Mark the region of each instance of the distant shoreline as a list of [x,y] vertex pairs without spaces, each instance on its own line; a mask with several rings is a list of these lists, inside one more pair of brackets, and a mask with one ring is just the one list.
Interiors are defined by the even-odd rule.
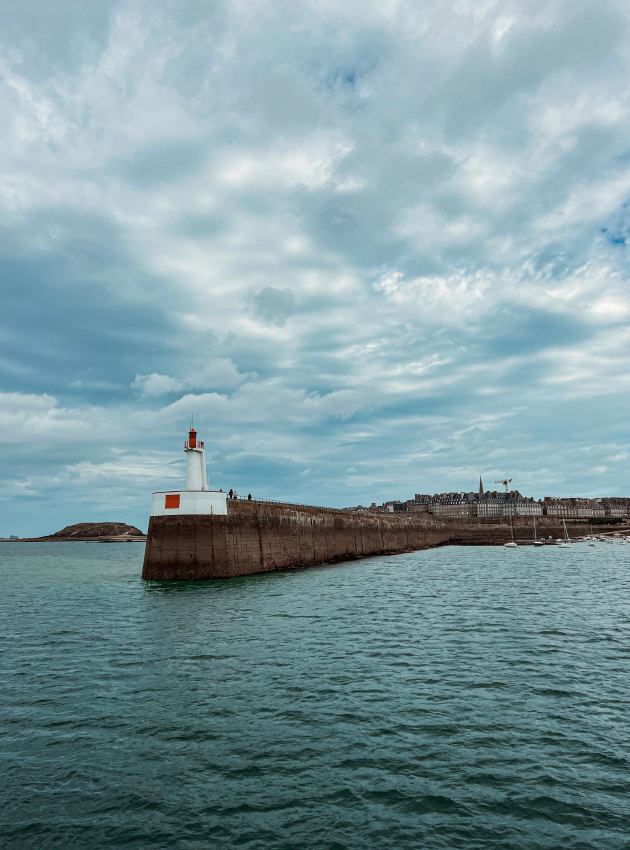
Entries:
[[146,542],[146,536],[139,528],[120,522],[85,522],[67,526],[56,533],[32,538],[0,538],[0,542],[86,542],[90,543],[97,542]]
[[9,543],[36,542],[41,543],[55,542],[94,543],[139,542],[146,543],[146,536],[142,537],[98,537],[92,538],[60,537],[48,536],[50,537],[28,538],[17,538],[12,539],[6,538],[0,538],[0,543]]

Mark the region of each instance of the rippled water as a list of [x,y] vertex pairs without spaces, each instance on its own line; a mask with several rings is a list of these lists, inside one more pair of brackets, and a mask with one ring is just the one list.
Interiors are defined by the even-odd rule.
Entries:
[[1,752],[0,843],[6,848],[327,848],[630,848],[630,676],[630,545],[555,549],[449,548],[289,573],[180,585],[141,582],[142,544],[3,544],[0,548],[0,742]]

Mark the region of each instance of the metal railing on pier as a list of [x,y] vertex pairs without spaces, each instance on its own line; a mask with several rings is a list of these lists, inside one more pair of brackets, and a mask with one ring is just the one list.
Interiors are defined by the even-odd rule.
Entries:
[[265,504],[301,508],[307,508],[317,510],[322,510],[331,511],[339,513],[348,513],[348,511],[341,509],[317,505],[297,503],[259,498],[252,496],[251,500],[246,497],[239,497],[237,500],[231,499],[228,494],[228,501],[249,502],[254,502],[258,504]]

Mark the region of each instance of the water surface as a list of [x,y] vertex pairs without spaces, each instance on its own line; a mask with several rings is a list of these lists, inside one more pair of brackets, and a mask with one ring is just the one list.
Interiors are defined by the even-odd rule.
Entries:
[[204,583],[169,584],[141,582],[142,544],[57,544],[0,545],[0,845],[4,848],[245,848],[249,850],[433,848],[630,848],[630,546],[518,549],[454,547],[307,570]]

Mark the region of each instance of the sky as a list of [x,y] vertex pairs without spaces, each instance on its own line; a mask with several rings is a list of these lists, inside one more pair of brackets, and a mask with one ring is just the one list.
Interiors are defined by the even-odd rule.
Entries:
[[495,489],[494,481],[508,476],[525,496],[630,496],[630,323],[628,240],[630,236],[630,7],[627,2],[450,0],[301,0],[98,0],[5,0],[0,13],[0,536],[47,534],[77,521],[123,521],[147,529],[151,491],[183,488],[189,416],[205,444],[210,486],[259,497],[341,507],[453,490]]

